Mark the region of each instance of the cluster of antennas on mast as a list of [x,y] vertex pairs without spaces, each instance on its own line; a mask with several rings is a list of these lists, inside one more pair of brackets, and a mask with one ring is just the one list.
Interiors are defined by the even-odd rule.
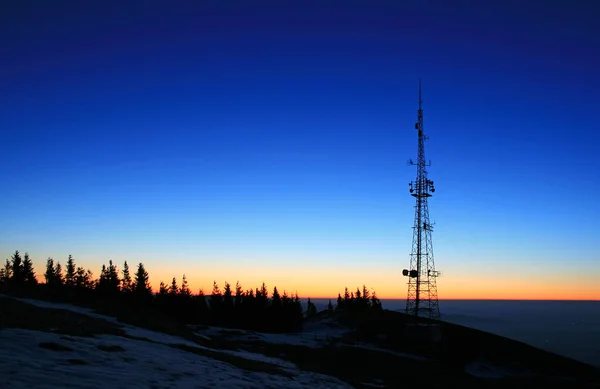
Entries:
[[[417,278],[418,276],[418,272],[417,270],[413,270],[403,269],[402,273],[404,277],[405,276],[412,278]],[[430,277],[438,277],[442,275],[441,271],[429,270],[427,272],[427,276]]]
[[[432,180],[426,179],[425,179],[421,188],[421,192],[424,193],[431,192],[435,192],[434,182]],[[409,185],[409,189],[410,193],[413,193],[416,189],[418,193],[419,191],[419,182],[410,182]],[[414,197],[417,194],[413,194]]]

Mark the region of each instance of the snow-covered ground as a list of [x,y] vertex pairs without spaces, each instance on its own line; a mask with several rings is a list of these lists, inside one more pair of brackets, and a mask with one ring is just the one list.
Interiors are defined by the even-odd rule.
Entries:
[[[352,388],[338,379],[324,375],[300,370],[293,364],[283,360],[245,351],[215,350],[200,346],[181,338],[123,324],[126,334],[147,340],[110,335],[98,335],[94,337],[68,336],[56,333],[12,328],[0,330],[0,388],[56,388],[60,387],[81,388],[212,388],[216,387],[231,388]],[[36,300],[20,299],[22,301],[46,308],[65,309],[115,322],[112,318],[96,314],[87,309],[66,304],[50,303]],[[208,351],[237,358],[237,363],[233,364],[178,348],[173,345],[182,345],[202,351]],[[272,367],[264,370],[253,368],[249,370],[238,367],[242,360],[258,361]]]
[[320,319],[306,324],[301,332],[297,333],[284,333],[280,334],[262,333],[252,331],[233,329],[228,329],[220,327],[208,326],[204,326],[192,327],[196,335],[209,338],[227,336],[228,338],[243,341],[260,341],[268,343],[285,344],[315,348],[320,348],[332,341],[338,341],[351,330],[347,327],[341,326],[332,319]]

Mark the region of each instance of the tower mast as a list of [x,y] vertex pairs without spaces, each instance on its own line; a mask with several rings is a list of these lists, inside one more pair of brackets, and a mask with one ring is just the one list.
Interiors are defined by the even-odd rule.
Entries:
[[417,167],[417,173],[416,180],[409,183],[410,193],[416,199],[413,231],[412,248],[410,256],[410,268],[403,270],[403,275],[408,277],[408,292],[406,306],[406,314],[420,316],[436,319],[440,318],[436,279],[439,274],[435,269],[434,262],[432,240],[432,226],[429,219],[428,199],[435,191],[434,182],[428,179],[427,167],[432,165],[425,162],[424,143],[429,138],[424,135],[421,84],[419,78],[419,99],[418,120],[415,124],[415,128],[418,132],[418,159],[416,163],[410,160],[409,164]]

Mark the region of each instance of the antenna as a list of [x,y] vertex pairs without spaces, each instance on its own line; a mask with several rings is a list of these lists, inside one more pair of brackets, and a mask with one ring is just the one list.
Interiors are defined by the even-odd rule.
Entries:
[[433,319],[440,319],[436,280],[441,273],[435,270],[432,240],[433,225],[429,221],[428,199],[435,191],[434,182],[428,179],[427,167],[431,165],[431,161],[427,164],[425,159],[424,144],[427,138],[424,134],[423,123],[421,81],[419,78],[419,99],[418,120],[414,128],[418,130],[418,155],[417,162],[410,161],[412,165],[417,167],[417,173],[416,180],[409,183],[409,193],[416,199],[413,229],[412,249],[410,256],[410,268],[402,270],[402,274],[408,278],[408,292],[406,306],[406,313],[410,315],[427,317]]
[[419,77],[418,82],[419,90],[418,94],[419,98],[419,110],[422,110],[422,101],[421,84],[421,80]]

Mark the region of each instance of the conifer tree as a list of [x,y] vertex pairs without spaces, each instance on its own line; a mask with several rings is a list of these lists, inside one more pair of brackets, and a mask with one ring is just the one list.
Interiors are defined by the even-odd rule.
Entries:
[[138,264],[138,268],[136,272],[134,284],[134,291],[137,296],[141,298],[148,298],[152,296],[152,291],[149,280],[149,275],[144,266],[141,262]]
[[130,274],[129,267],[127,261],[124,261],[124,263],[122,273],[121,286],[121,290],[126,293],[128,293],[132,291],[133,287],[133,283]]
[[86,284],[85,279],[85,270],[84,268],[80,266],[81,267],[77,267],[76,272],[75,270],[74,283],[76,288],[84,288]]
[[330,312],[330,313],[334,311],[334,307],[332,303],[331,299],[329,299],[328,306],[328,312]]
[[12,266],[9,260],[7,259],[6,259],[4,267],[4,276],[6,281],[10,280],[12,277]]
[[96,281],[94,278],[93,273],[90,269],[86,269],[88,270],[85,273],[84,279],[85,285],[84,283],[85,288],[90,289],[94,289],[96,285]]
[[306,317],[309,318],[316,316],[317,312],[317,310],[315,305],[311,300],[309,297],[307,303],[307,308]]
[[24,281],[26,284],[33,285],[37,285],[37,280],[31,259],[29,257],[28,253],[25,253],[23,261],[23,275]]
[[370,298],[370,293],[366,286],[367,285],[363,285],[363,289],[362,296],[363,300],[365,300],[368,304],[368,302]]
[[46,269],[46,271],[44,275],[45,279],[47,285],[54,285],[55,283],[56,276],[55,275],[55,271],[54,262],[53,260],[50,256],[47,260]]
[[169,289],[169,295],[172,296],[177,296],[179,293],[179,288],[175,276],[174,278],[173,276],[171,285]]
[[256,298],[255,296],[257,307],[259,310],[263,310],[267,308],[269,303],[268,296],[268,291],[266,286],[264,282],[263,282],[261,287],[260,289],[256,288]]
[[213,287],[212,292],[210,298],[210,306],[211,310],[215,310],[220,308],[222,304],[222,297],[220,289],[215,280],[213,283]]
[[65,278],[65,285],[68,287],[75,287],[76,285],[76,269],[75,265],[74,260],[71,255],[69,255],[67,263]]
[[109,266],[107,270],[107,274],[108,282],[111,292],[115,293],[119,291],[120,289],[120,285],[121,283],[118,274],[117,266],[113,264],[112,260],[109,260]]
[[234,305],[233,296],[230,284],[226,281],[224,285],[223,298],[223,305],[225,309],[229,312],[233,309]]
[[167,296],[168,294],[168,289],[166,285],[162,280],[160,283],[158,295],[163,298]]
[[382,310],[382,306],[380,301],[377,297],[375,292],[374,290],[371,296],[371,307],[376,310]]
[[238,280],[236,283],[235,296],[235,301],[234,303],[236,308],[241,306],[243,296],[243,292],[241,284],[240,284]]
[[12,262],[11,266],[12,272],[12,279],[14,283],[19,285],[23,283],[24,281],[24,276],[22,259],[18,250],[16,250],[12,257]]
[[276,311],[279,311],[282,307],[282,301],[276,286],[275,286],[273,290],[272,298],[271,300],[271,304],[272,308]]
[[64,280],[62,272],[62,267],[59,261],[57,261],[54,272],[55,276],[55,281],[56,285],[61,286],[64,284]]
[[192,295],[192,294],[188,286],[188,282],[186,277],[184,273],[182,279],[182,285],[180,289],[180,295],[186,298],[190,298]]
[[344,308],[344,301],[339,293],[338,294],[336,309],[339,310],[340,310]]

